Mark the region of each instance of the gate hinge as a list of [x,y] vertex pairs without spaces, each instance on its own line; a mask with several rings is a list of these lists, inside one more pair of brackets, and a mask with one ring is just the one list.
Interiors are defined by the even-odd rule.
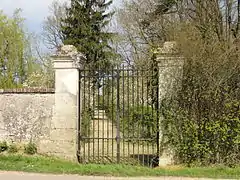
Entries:
[[79,138],[79,140],[83,140],[84,138],[84,136],[80,135]]
[[117,142],[121,140],[121,137],[120,136],[116,136],[115,139]]

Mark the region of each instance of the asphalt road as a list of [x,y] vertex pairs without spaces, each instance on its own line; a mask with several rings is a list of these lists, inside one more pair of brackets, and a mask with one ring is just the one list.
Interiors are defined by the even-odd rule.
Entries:
[[38,174],[27,173],[13,172],[0,172],[0,180],[211,180],[209,179],[191,178],[173,177],[164,177],[150,178],[152,177],[146,178],[128,178],[110,177],[99,177],[85,176],[67,175],[56,175]]

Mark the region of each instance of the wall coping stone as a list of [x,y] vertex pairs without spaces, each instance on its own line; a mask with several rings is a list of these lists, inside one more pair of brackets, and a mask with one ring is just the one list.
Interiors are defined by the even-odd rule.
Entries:
[[53,88],[41,88],[38,87],[34,88],[21,88],[5,89],[0,89],[0,94],[53,94],[55,93],[55,89]]

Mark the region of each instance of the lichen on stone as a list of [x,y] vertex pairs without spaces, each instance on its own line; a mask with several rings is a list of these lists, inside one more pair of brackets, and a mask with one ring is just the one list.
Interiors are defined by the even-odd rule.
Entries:
[[75,46],[71,45],[63,45],[59,47],[57,51],[57,55],[60,56],[76,56],[78,53],[77,48]]
[[72,45],[63,45],[61,46],[57,49],[56,56],[62,57],[60,56],[66,56],[71,57],[74,61],[75,59],[75,64],[78,68],[79,67],[85,63],[86,57],[82,53],[78,51],[76,47]]
[[177,43],[174,41],[169,41],[164,43],[162,48],[158,48],[157,52],[160,54],[173,54],[178,52],[177,47]]

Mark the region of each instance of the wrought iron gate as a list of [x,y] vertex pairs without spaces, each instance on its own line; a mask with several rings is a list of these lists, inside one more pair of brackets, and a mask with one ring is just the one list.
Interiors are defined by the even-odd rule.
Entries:
[[78,109],[79,113],[78,122],[78,158],[80,163],[102,163],[100,164],[111,163],[138,164],[152,166],[158,162],[153,163],[158,159],[159,149],[159,129],[158,76],[156,69],[134,69],[123,66],[121,67],[113,68],[107,71],[93,71],[87,68],[79,70],[79,104]]

